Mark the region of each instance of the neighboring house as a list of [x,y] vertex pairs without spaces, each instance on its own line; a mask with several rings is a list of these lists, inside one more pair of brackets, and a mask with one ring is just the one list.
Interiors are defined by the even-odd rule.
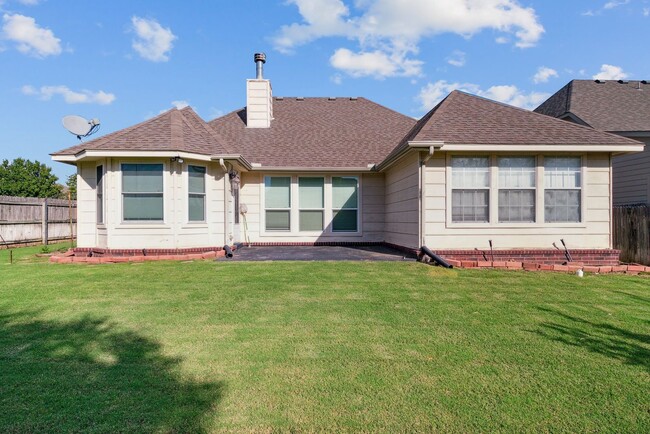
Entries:
[[[537,112],[626,137],[645,142],[646,145],[650,145],[650,83],[646,81],[631,81],[573,80],[548,99],[535,110]],[[650,204],[650,146],[646,146],[645,151],[641,154],[630,154],[615,156],[613,162],[613,205]]]
[[612,258],[611,223],[611,155],[643,150],[639,142],[455,91],[418,121],[362,98],[302,98],[272,97],[270,82],[260,76],[247,82],[247,107],[206,123],[189,108],[172,110],[145,122],[53,154],[53,159],[78,166],[79,248],[134,249],[206,249],[242,241],[263,245],[329,243],[384,243],[412,250],[424,244],[451,257],[469,257],[493,244],[500,258],[528,256],[547,259],[558,252],[552,246],[564,238],[576,257]]

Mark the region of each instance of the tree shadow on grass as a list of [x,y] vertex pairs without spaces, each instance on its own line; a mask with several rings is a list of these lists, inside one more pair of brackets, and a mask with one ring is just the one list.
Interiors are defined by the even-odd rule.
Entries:
[[103,318],[86,317],[66,322],[36,319],[39,313],[0,315],[0,432],[203,432],[202,420],[206,413],[215,413],[225,385],[221,382],[199,382],[183,377],[179,365],[181,360],[163,355],[159,343],[131,331],[125,331]]
[[536,331],[539,335],[561,343],[581,348],[619,360],[627,364],[641,367],[650,372],[650,335],[632,332],[606,323],[598,323],[567,314],[553,309],[537,307],[541,311],[555,315],[561,319],[563,323],[553,322],[541,323],[542,329]]

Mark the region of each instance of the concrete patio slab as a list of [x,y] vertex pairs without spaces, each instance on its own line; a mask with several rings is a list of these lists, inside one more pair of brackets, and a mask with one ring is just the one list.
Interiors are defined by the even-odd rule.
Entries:
[[385,246],[255,246],[249,247],[243,246],[234,252],[233,258],[218,258],[219,261],[415,261],[416,258],[405,253]]

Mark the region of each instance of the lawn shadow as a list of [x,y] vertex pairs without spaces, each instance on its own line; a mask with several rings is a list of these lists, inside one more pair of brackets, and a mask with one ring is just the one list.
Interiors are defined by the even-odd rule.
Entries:
[[542,329],[536,331],[537,334],[554,341],[581,348],[619,360],[627,364],[639,366],[650,372],[650,335],[632,332],[606,323],[598,323],[567,314],[553,309],[538,307],[540,311],[555,315],[562,320],[562,324],[558,322],[546,322],[541,324]]
[[633,299],[633,300],[644,303],[645,304],[650,304],[650,298],[643,297],[638,295],[629,293],[624,291],[612,291],[615,293],[621,294]]
[[126,331],[104,318],[87,317],[66,322],[38,319],[39,312],[0,315],[0,432],[204,432],[203,419],[206,414],[216,412],[224,387],[223,382],[197,382],[182,375],[179,364],[182,360],[163,355],[160,344],[133,331]]

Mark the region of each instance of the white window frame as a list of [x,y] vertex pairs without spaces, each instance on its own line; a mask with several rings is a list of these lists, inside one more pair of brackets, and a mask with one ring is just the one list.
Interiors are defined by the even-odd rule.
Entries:
[[[360,181],[360,177],[356,175],[347,176],[345,175],[333,175],[330,177],[331,195],[331,202],[332,200],[331,211],[332,217],[328,226],[333,234],[357,234],[360,230],[360,194],[361,188]],[[334,208],[333,203],[334,186],[333,185],[333,178],[352,178],[356,179],[357,197],[357,201],[356,208]],[[337,211],[346,211],[356,210],[356,231],[335,230],[333,225],[334,223],[334,213]]]
[[[106,171],[105,166],[102,162],[102,164],[97,164],[95,168],[95,194],[96,204],[95,208],[96,214],[96,226],[105,226],[106,222],[105,220],[106,212],[105,213],[106,201],[105,195],[106,189],[105,187],[106,183]],[[97,174],[101,171],[101,185],[97,178]],[[101,204],[101,213],[99,208]],[[101,187],[101,193],[99,190]]]
[[[318,233],[322,233],[327,229],[326,220],[326,188],[327,180],[325,176],[305,175],[298,175],[296,178],[296,182],[298,186],[297,202],[298,212],[298,219],[297,221],[298,231],[303,234]],[[301,199],[300,194],[300,179],[323,179],[323,196],[322,201],[323,205],[322,208],[303,208],[300,203]],[[301,211],[322,211],[322,229],[317,231],[306,231],[300,230],[300,217]]]
[[[494,177],[495,173],[494,167],[495,161],[490,155],[478,153],[476,154],[454,154],[448,156],[448,178],[449,182],[447,183],[448,205],[448,221],[455,225],[463,226],[472,225],[481,225],[479,226],[489,225],[492,220],[493,222],[494,200],[493,187],[495,183]],[[488,192],[488,201],[487,220],[486,222],[474,221],[453,221],[453,190],[455,189],[453,185],[453,176],[452,159],[459,158],[487,158],[488,162],[488,186],[479,188],[460,188],[455,190],[484,190]]]
[[[546,178],[545,159],[541,165],[543,188],[541,188],[542,192],[542,202],[543,206],[542,213],[542,217],[545,224],[550,225],[573,225],[580,224],[585,222],[585,189],[587,184],[585,174],[585,159],[583,155],[575,155],[549,154],[544,156],[544,158],[575,158],[579,159],[580,187],[576,188],[546,188]],[[546,190],[555,190],[580,191],[579,210],[580,217],[578,221],[559,221],[547,222],[545,212],[545,194]]]
[[[208,212],[207,207],[208,202],[207,200],[208,182],[207,184],[208,174],[208,167],[204,165],[196,164],[191,164],[187,163],[185,173],[186,196],[187,202],[186,212],[187,219],[187,223],[193,225],[201,224],[205,224],[207,220],[207,216]],[[203,178],[204,186],[204,191],[202,194],[204,206],[203,207],[204,214],[202,220],[190,220],[190,196],[195,195],[201,195],[201,193],[196,193],[190,192],[190,166],[195,167],[203,168],[205,171]]]
[[[528,153],[497,152],[493,153],[481,152],[464,153],[448,152],[445,157],[446,164],[445,173],[446,181],[445,190],[446,216],[445,227],[450,229],[459,228],[475,229],[486,228],[503,229],[510,228],[514,229],[531,228],[587,228],[586,220],[588,211],[585,207],[585,200],[589,193],[588,172],[586,167],[587,161],[587,155],[579,152],[555,153],[546,153],[542,152]],[[499,222],[498,213],[498,165],[497,158],[503,156],[536,156],[536,222]],[[484,223],[474,222],[452,222],[452,179],[451,160],[452,156],[481,157],[490,157],[490,175],[489,222]],[[581,212],[581,222],[546,222],[544,196],[545,187],[544,170],[544,157],[579,157],[581,161],[581,201],[580,206]]]
[[[260,237],[269,238],[285,238],[289,237],[296,238],[300,237],[306,240],[314,240],[324,238],[358,238],[363,236],[362,218],[363,214],[363,174],[342,172],[334,174],[330,173],[315,172],[311,173],[305,172],[300,174],[281,172],[268,172],[261,174],[259,185],[260,209]],[[324,229],[320,231],[300,232],[299,227],[299,188],[298,177],[313,177],[324,178],[325,182],[324,189]],[[332,231],[333,212],[332,207],[332,177],[357,177],[357,232],[350,232]],[[265,177],[291,177],[290,231],[266,231],[265,182]]]
[[[294,207],[295,201],[294,199],[295,195],[294,180],[292,176],[279,174],[271,174],[262,176],[261,190],[262,188],[261,201],[261,223],[263,232],[273,234],[286,234],[291,233],[294,225],[295,217]],[[267,208],[265,195],[266,189],[266,178],[289,178],[289,208]],[[267,211],[289,211],[289,229],[267,229],[266,224],[266,217]]]
[[[136,227],[140,228],[149,226],[158,228],[163,226],[167,226],[167,222],[170,214],[167,208],[169,198],[167,193],[169,172],[168,163],[163,160],[158,160],[150,161],[137,159],[139,160],[120,160],[116,162],[119,173],[118,178],[119,178],[118,205],[118,210],[120,218],[120,228]],[[122,168],[123,164],[162,164],[163,168],[162,172],[163,180],[163,220],[124,220],[124,216],[123,197],[124,193],[123,184],[123,172]]]
[[[537,155],[496,155],[496,166],[498,174],[498,180],[496,185],[497,215],[497,220],[499,224],[522,223],[527,223],[531,224],[537,222],[538,198],[537,192],[538,188],[538,177],[539,165]],[[533,192],[533,221],[515,220],[501,220],[500,213],[501,204],[500,201],[500,195],[502,190],[507,191],[516,191],[520,190],[531,191]],[[514,187],[510,188],[501,186],[500,180],[501,176],[501,169],[499,165],[499,158],[533,158],[533,172],[534,183],[533,187]]]

